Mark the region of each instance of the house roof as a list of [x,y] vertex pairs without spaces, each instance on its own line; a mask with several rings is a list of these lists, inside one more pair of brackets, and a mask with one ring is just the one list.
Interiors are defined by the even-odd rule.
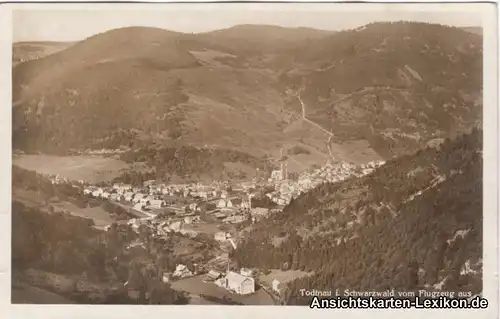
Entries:
[[207,276],[212,278],[215,279],[216,279],[221,275],[220,272],[218,272],[214,270],[210,270],[207,274]]
[[226,276],[227,280],[231,282],[239,285],[243,283],[245,281],[249,279],[251,280],[251,278],[243,276],[243,275],[230,271]]

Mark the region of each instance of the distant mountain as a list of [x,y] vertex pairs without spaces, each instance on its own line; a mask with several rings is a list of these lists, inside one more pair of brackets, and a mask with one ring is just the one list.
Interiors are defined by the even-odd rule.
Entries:
[[19,63],[34,59],[43,58],[43,57],[53,53],[58,52],[67,48],[73,44],[72,42],[61,42],[39,41],[35,41],[31,42],[17,42],[13,43],[12,62],[14,65]]
[[375,23],[357,29],[341,32],[310,45],[308,50],[302,50],[295,55],[296,67],[281,78],[284,83],[292,83],[297,90],[302,89],[301,97],[307,108],[308,117],[336,135],[332,140],[343,144],[347,141],[366,140],[375,151],[386,158],[412,152],[425,146],[430,140],[447,138],[467,130],[482,119],[482,38],[457,28],[421,23]]
[[[136,148],[153,141],[171,147],[187,145],[198,148],[209,147],[233,149],[255,156],[278,156],[281,148],[304,147],[307,153],[291,157],[290,164],[302,169],[327,160],[330,152],[338,159],[361,162],[411,152],[471,127],[481,119],[482,37],[456,28],[418,23],[376,23],[355,30],[332,32],[304,28],[290,29],[272,26],[242,26],[201,34],[184,34],[153,28],[135,27],[112,30],[89,38],[59,52],[14,66],[13,71],[13,143],[15,148],[48,152],[65,152],[69,149]],[[303,121],[301,101],[304,105],[307,121]]]
[[474,295],[482,292],[482,130],[474,129],[471,133],[446,141],[437,148],[427,148],[412,155],[407,155],[390,161],[369,175],[332,184],[324,184],[292,201],[284,210],[254,225],[232,256],[243,267],[257,267],[261,269],[288,268],[305,270],[314,274],[291,283],[284,297],[289,304],[307,303],[311,298],[301,297],[298,289],[377,291],[392,289],[403,291],[414,291],[420,289],[431,291],[471,291]]
[[482,36],[483,32],[482,28],[480,27],[462,27],[462,29],[468,32],[475,34],[480,35]]

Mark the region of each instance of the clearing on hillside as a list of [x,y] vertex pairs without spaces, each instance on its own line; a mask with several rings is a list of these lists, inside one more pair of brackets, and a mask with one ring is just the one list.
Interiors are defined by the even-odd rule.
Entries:
[[92,183],[107,181],[119,176],[123,170],[129,168],[128,164],[122,161],[111,158],[84,156],[63,156],[41,155],[15,155],[13,158],[13,164],[27,170],[35,171],[42,174],[57,175],[68,179],[77,181],[82,180]]

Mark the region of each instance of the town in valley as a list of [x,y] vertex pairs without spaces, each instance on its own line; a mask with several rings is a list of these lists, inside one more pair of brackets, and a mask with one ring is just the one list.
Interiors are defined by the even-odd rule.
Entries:
[[[413,296],[468,292],[470,298],[482,295],[483,253],[483,30],[473,14],[433,21],[425,14],[369,15],[334,12],[327,22],[318,12],[264,11],[253,18],[241,18],[242,23],[215,22],[195,11],[145,11],[126,24],[127,18],[110,19],[105,11],[43,12],[26,10],[13,13],[12,76],[12,303],[39,304],[219,305],[308,305],[313,295],[339,291],[355,294],[403,291]],[[177,14],[186,21],[200,21],[200,29],[177,23]],[[69,19],[73,22],[62,30],[50,26]]]

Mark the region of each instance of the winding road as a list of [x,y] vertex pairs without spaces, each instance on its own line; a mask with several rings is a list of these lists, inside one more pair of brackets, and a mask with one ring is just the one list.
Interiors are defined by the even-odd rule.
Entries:
[[[317,123],[310,120],[306,117],[306,107],[301,97],[301,93],[303,89],[301,89],[295,95],[299,101],[301,105],[302,111],[302,119],[307,122],[311,124],[319,129],[329,135],[329,137],[326,144],[327,144],[327,148],[329,153],[330,158],[334,161],[335,161],[335,159],[333,155],[330,147],[330,143],[331,139],[334,135],[333,133],[327,130],[323,127]],[[345,98],[347,97],[342,97]]]

